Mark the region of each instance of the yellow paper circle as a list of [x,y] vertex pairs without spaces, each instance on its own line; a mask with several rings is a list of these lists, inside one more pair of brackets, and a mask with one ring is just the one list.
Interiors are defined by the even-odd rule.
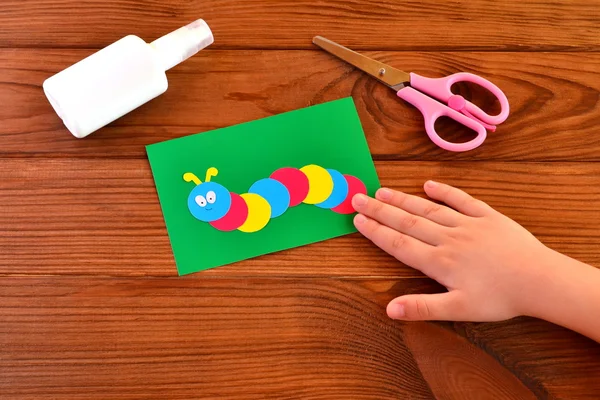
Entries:
[[299,169],[308,177],[309,183],[309,192],[303,202],[307,204],[317,204],[326,200],[331,194],[333,190],[333,181],[331,176],[326,169],[316,165],[308,165]]
[[250,233],[258,231],[264,228],[269,222],[271,214],[271,207],[265,198],[257,194],[251,193],[245,193],[240,195],[246,203],[248,207],[248,216],[245,222],[237,229],[243,232]]

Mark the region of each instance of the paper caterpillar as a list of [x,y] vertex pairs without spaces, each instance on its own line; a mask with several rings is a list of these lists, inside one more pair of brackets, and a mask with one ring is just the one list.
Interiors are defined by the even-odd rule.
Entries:
[[209,224],[220,231],[230,231],[237,230],[250,233],[263,229],[271,219],[280,216],[290,208],[302,203],[309,204],[341,214],[350,214],[355,212],[351,204],[352,197],[358,193],[366,194],[366,187],[360,179],[350,175],[344,175],[334,169],[328,169],[312,164],[299,169],[287,167],[278,169],[267,178],[256,181],[246,193],[240,195],[229,191],[223,186],[210,180],[219,173],[213,166],[206,171],[205,182],[201,182],[193,173],[188,172],[183,175],[185,182],[193,182],[197,185],[188,196],[188,208],[193,217]]

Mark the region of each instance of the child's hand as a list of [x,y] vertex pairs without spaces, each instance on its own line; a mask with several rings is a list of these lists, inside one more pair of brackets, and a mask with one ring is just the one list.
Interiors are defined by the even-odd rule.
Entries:
[[445,286],[449,292],[440,294],[407,295],[395,299],[388,304],[387,313],[391,318],[409,320],[491,321],[502,320],[528,313],[528,300],[536,296],[530,283],[539,281],[544,260],[556,257],[555,252],[551,251],[520,225],[462,191],[447,185],[430,181],[424,185],[427,196],[445,203],[452,208],[440,205],[425,199],[386,189],[379,189],[375,199],[359,194],[353,198],[353,205],[359,213],[354,220],[356,228],[378,246],[404,263],[422,272]]

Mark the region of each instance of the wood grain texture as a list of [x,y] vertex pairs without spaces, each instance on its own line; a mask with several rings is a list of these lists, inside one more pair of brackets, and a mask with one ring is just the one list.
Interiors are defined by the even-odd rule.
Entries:
[[250,48],[271,49],[310,48],[312,37],[319,34],[361,48],[404,50],[425,49],[550,50],[565,50],[576,49],[599,50],[600,39],[597,33],[597,22],[600,18],[600,3],[596,0],[565,0],[548,2],[543,0],[467,1],[410,0],[406,1],[384,0],[304,0],[300,1],[264,0],[225,1],[221,0],[137,0],[89,0],[84,2],[71,0],[3,0],[0,4],[3,25],[0,31],[0,47],[89,47],[100,48],[128,34],[135,34],[150,41],[198,18],[204,18],[214,31],[216,48]]
[[[146,160],[88,160],[82,159],[46,160],[8,159],[0,164],[0,246],[0,274],[93,274],[123,276],[171,276],[177,274],[149,166]],[[586,262],[600,267],[600,255],[596,250],[600,245],[600,164],[564,163],[541,164],[505,163],[378,162],[376,166],[382,185],[413,194],[423,195],[422,186],[427,179],[435,179],[461,187],[522,224],[550,247]],[[358,234],[356,234],[308,246],[277,253],[203,272],[202,276],[384,276],[410,277],[423,276],[409,268],[402,267],[396,260],[379,250]]]
[[[597,377],[600,372],[600,345],[582,336],[575,340],[569,331],[536,319],[520,318],[515,320],[487,324],[465,323],[454,323],[453,328],[472,343],[483,348],[529,387],[533,389],[542,398],[571,398],[590,399],[597,398],[600,390],[597,386]],[[565,390],[576,390],[578,395],[564,396],[550,395]],[[561,372],[550,379],[538,380],[537,377],[553,375],[560,363]],[[581,352],[586,352],[588,356],[581,358]]]
[[[36,398],[66,397],[71,398],[199,398],[250,399],[266,398],[325,399],[349,398],[374,399],[432,398],[426,382],[422,379],[399,330],[385,317],[367,282],[349,283],[326,279],[309,283],[291,280],[248,280],[212,279],[201,281],[190,279],[16,279],[0,279],[0,392],[14,400],[25,394]],[[409,290],[432,288],[423,282],[411,282]],[[393,282],[376,282],[372,287],[389,289]]]
[[[554,160],[573,161],[600,161],[600,53],[434,53],[370,52],[366,53],[391,64],[431,76],[443,76],[460,71],[474,72],[495,81],[507,94],[511,105],[511,116],[478,150],[459,154],[447,152],[434,145],[424,133],[423,118],[418,110],[398,99],[392,91],[342,62],[320,51],[206,51],[190,59],[169,73],[170,87],[165,94],[83,140],[74,139],[53,111],[41,88],[42,82],[48,77],[89,54],[89,50],[37,50],[22,49],[0,51],[0,105],[0,155],[7,157],[69,157],[146,158],[144,145],[253,120],[349,96],[354,98],[371,151],[376,159],[399,160],[478,160],[543,161]],[[446,138],[459,141],[467,138],[465,131],[452,124],[440,124],[439,129]],[[484,93],[463,88],[463,93],[485,108],[494,108],[494,100]]]
[[[501,366],[492,356],[474,351],[472,343],[450,331],[430,323],[419,322],[412,324],[403,325],[404,339],[411,351],[424,377],[430,384],[430,388],[438,400],[455,399],[468,399],[497,398],[521,400],[538,398],[527,387],[506,369]],[[471,359],[476,359],[478,364],[472,363]],[[439,376],[446,376],[446,379],[438,379]]]
[[[441,292],[444,288],[374,247],[358,233],[178,278],[144,148],[147,144],[249,121],[348,96],[355,101],[383,185],[422,196],[422,182],[431,178],[461,187],[522,224],[552,248],[600,268],[600,64],[600,0],[473,0],[469,1],[281,0],[4,0],[0,2],[0,399],[313,399],[591,399],[600,397],[600,345],[572,332],[540,320],[524,318],[495,323],[397,323],[386,318],[385,305],[402,294]],[[73,139],[43,96],[44,79],[127,34],[136,34],[149,41],[198,18],[205,18],[215,34],[216,44],[170,71],[168,92],[84,140]],[[397,67],[433,77],[464,71],[480,74],[498,84],[510,99],[511,115],[480,149],[460,155],[439,150],[424,134],[421,114],[387,89],[312,45],[313,35],[322,35]],[[456,90],[485,108],[498,108],[488,93],[460,84]],[[437,127],[447,139],[467,139],[465,132],[442,120]]]
[[[544,322],[533,320],[529,323],[506,322],[503,327],[524,346],[545,342],[543,357],[547,364],[543,382],[523,372],[519,377],[485,349],[489,342],[503,342],[503,336],[493,333],[494,324],[478,324],[475,329],[491,334],[490,339],[480,334],[478,347],[467,341],[461,332],[451,326],[427,323],[403,324],[389,320],[384,313],[385,303],[399,294],[440,291],[427,279],[392,280],[304,279],[248,279],[138,278],[16,277],[0,279],[0,391],[10,399],[34,398],[111,399],[153,398],[288,399],[394,399],[581,398],[592,390],[600,390],[599,345],[582,347],[580,336]],[[567,352],[582,364],[587,363],[585,386],[546,386],[566,373],[575,374],[562,358]],[[439,391],[443,386],[455,389]]]

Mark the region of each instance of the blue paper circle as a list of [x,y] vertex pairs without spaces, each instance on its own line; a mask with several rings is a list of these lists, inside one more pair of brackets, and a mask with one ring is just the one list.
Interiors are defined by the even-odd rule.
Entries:
[[231,205],[231,193],[223,186],[214,182],[205,182],[198,185],[193,189],[188,197],[188,208],[192,215],[197,219],[204,222],[211,222],[220,219],[228,213]]
[[339,172],[335,170],[331,169],[327,169],[332,178],[334,186],[331,195],[324,201],[321,203],[315,205],[318,207],[328,209],[333,208],[337,206],[343,202],[346,198],[348,194],[348,183],[343,175]]
[[290,194],[287,188],[280,182],[274,179],[268,178],[264,178],[254,183],[247,192],[258,194],[267,200],[271,207],[271,218],[277,217],[283,214],[288,209],[290,202]]

